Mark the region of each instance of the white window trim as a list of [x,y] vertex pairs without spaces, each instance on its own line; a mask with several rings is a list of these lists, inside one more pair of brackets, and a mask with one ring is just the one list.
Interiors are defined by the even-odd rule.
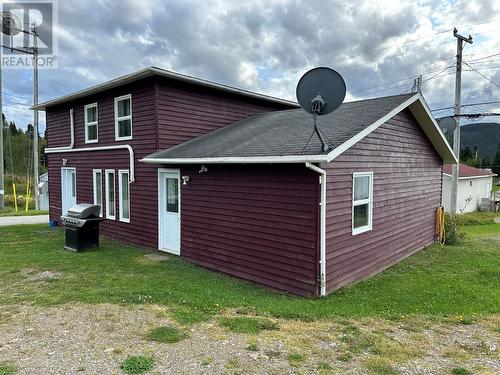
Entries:
[[[133,130],[132,117],[132,101],[131,94],[127,94],[119,97],[114,98],[114,107],[115,129],[115,141],[130,140],[132,139]],[[130,99],[130,115],[126,116],[123,116],[119,117],[118,114],[118,102],[125,99]],[[123,120],[127,120],[128,118],[130,121],[130,136],[123,137],[119,137],[119,132],[118,125],[119,121]]]
[[[84,113],[85,133],[85,143],[97,143],[98,141],[98,110],[97,101],[96,103],[88,104],[84,106]],[[93,122],[88,122],[87,119],[87,110],[88,108],[92,108],[95,107],[96,109],[96,120]],[[88,137],[88,127],[95,125],[96,127],[96,132],[97,138],[94,140],[89,140]]]
[[[103,174],[101,169],[93,169],[93,201],[95,205],[99,204],[99,202],[97,202],[97,196],[96,192],[98,187],[100,190],[101,195],[100,210],[100,217],[103,217],[103,206],[104,201],[102,185],[103,179]],[[96,177],[97,173],[101,173],[101,182],[100,186],[96,186]]]
[[[362,233],[372,230],[373,212],[373,172],[353,172],[352,193],[352,235],[356,235]],[[355,178],[364,176],[369,176],[370,178],[369,195],[368,199],[354,201],[354,194]],[[368,203],[368,224],[362,227],[354,228],[354,207],[359,205],[363,205]]]
[[[112,169],[106,169],[105,172],[105,182],[106,200],[105,198],[106,206],[106,219],[115,220],[116,220],[116,190],[115,171]],[[109,202],[109,195],[110,191],[108,181],[108,176],[109,174],[113,174],[113,180],[115,200],[114,205],[115,210],[115,214],[113,215],[112,216],[109,212],[110,205]]]
[[[129,179],[130,175],[129,170],[120,170],[118,171],[119,181],[119,190],[118,188],[119,194],[119,220],[123,222],[130,223],[131,206],[131,202],[130,197],[131,197],[130,190],[130,186]],[[127,181],[129,189],[128,190],[128,195],[129,207],[128,211],[129,213],[129,217],[127,218],[122,217],[123,212],[123,208],[122,210],[123,205],[122,196],[122,188],[123,176],[126,172],[127,176]]]

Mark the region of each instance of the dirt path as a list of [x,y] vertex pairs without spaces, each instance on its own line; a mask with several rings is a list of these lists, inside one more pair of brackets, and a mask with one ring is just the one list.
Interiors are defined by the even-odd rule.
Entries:
[[24,224],[40,224],[47,223],[48,225],[49,219],[49,215],[32,215],[30,216],[10,216],[0,217],[0,226],[6,226]]
[[[170,318],[167,308],[152,305],[130,306],[103,305],[93,306],[78,304],[47,308],[22,305],[0,306],[0,363],[4,361],[14,363],[21,374],[121,374],[120,365],[129,355],[153,356],[155,363],[152,374],[189,374],[252,373],[256,374],[323,373],[348,373],[427,374],[450,373],[453,368],[462,367],[479,374],[500,374],[500,316],[492,316],[466,326],[459,316],[446,322],[404,317],[397,321],[364,318],[355,321],[339,320],[304,322],[289,320],[276,320],[279,329],[252,335],[232,333],[219,325],[218,319],[189,326],[180,326]],[[150,329],[164,325],[177,325],[187,334],[187,338],[175,344],[167,344],[148,341],[145,336]]]

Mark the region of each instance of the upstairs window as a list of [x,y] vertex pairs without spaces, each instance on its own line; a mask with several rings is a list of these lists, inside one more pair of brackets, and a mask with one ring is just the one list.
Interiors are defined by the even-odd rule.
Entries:
[[115,140],[119,141],[122,140],[128,140],[132,139],[132,113],[131,94],[115,98],[114,102],[115,104]]
[[352,233],[353,235],[365,232],[372,229],[373,194],[373,172],[353,173],[353,191],[352,214]]
[[89,104],[84,106],[85,131],[85,143],[96,143],[98,140],[98,120],[97,103],[92,103],[94,104]]

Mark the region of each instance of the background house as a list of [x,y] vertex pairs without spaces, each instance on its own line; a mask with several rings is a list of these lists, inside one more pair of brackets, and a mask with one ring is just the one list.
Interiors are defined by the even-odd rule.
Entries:
[[[459,173],[458,199],[457,208],[458,212],[473,212],[478,210],[480,206],[481,198],[490,198],[492,193],[493,179],[496,175],[489,170],[475,168],[464,164],[460,164]],[[443,178],[442,201],[446,212],[450,212],[451,198],[452,165],[446,163],[443,167]]]

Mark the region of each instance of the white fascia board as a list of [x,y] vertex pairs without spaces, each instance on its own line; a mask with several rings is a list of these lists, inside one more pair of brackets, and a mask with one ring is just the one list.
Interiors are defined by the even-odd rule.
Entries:
[[307,156],[302,155],[298,156],[273,156],[251,157],[218,157],[196,158],[146,158],[140,159],[141,162],[159,164],[232,164],[246,164],[269,163],[306,163],[304,162],[318,163],[327,161],[326,159],[326,155],[313,155]]
[[363,130],[327,154],[327,161],[330,162],[344,152],[367,136],[390,119],[420,98],[420,94],[415,94],[397,107],[375,122],[367,127]]
[[444,135],[432,116],[431,112],[421,94],[417,93],[405,101],[381,118],[330,152],[327,156],[328,162],[330,162],[348,149],[374,131],[393,117],[408,107],[414,116],[424,132],[439,153],[445,163],[450,164],[457,164],[458,162]]
[[422,95],[418,94],[420,99],[408,107],[423,130],[442,158],[444,163],[449,164],[458,164],[458,160],[448,142],[444,134],[432,115],[431,111]]

